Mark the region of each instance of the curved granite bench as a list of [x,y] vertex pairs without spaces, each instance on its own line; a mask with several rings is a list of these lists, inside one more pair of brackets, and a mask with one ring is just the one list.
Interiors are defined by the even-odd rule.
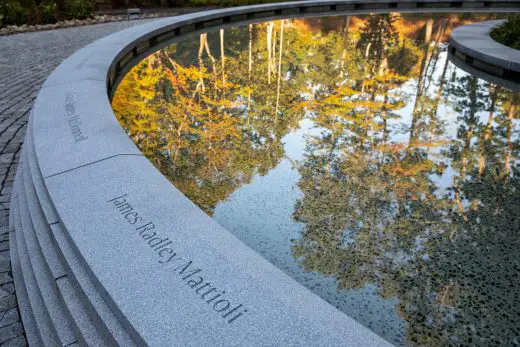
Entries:
[[466,25],[456,28],[451,34],[449,39],[450,47],[450,53],[468,65],[487,74],[507,79],[511,81],[520,82],[520,51],[506,46],[495,41],[490,35],[492,29],[505,21],[503,20],[489,21]]
[[209,26],[227,25],[246,20],[262,20],[283,16],[309,16],[336,13],[386,11],[396,8],[408,9],[438,7],[459,9],[476,8],[520,8],[516,1],[421,2],[369,1],[309,1],[305,2],[263,5],[210,11],[159,20],[105,37],[85,47],[64,61],[45,82],[33,107],[12,197],[10,220],[10,245],[13,271],[20,309],[28,341],[33,346],[108,345],[354,345],[383,346],[388,343],[301,286],[237,239],[198,208],[157,171],[126,135],[113,114],[109,97],[118,81],[138,58],[159,47]]

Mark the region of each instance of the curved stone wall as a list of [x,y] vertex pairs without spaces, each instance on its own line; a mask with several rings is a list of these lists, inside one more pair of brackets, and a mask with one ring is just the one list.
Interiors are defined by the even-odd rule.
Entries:
[[20,308],[28,340],[31,345],[124,345],[348,345],[385,346],[387,342],[307,290],[246,246],[199,209],[154,168],[122,130],[111,110],[109,95],[118,80],[138,57],[161,45],[208,26],[286,16],[311,16],[350,11],[367,12],[434,7],[457,9],[498,7],[517,10],[520,4],[514,1],[482,2],[309,1],[305,2],[252,6],[204,12],[159,20],[114,34],[92,43],[65,60],[45,82],[33,107],[11,203],[10,226],[11,259]]
[[461,59],[452,53],[448,52],[448,58],[450,61],[452,63],[460,69],[470,74],[488,82],[504,87],[513,91],[520,92],[520,84],[512,80],[507,79],[504,77],[500,77],[476,68]]
[[520,51],[506,46],[495,41],[490,35],[492,29],[505,21],[503,20],[495,20],[465,25],[455,29],[449,37],[450,47],[450,54],[475,69],[483,72],[488,75],[495,76],[507,80],[512,81],[516,84],[520,83]]

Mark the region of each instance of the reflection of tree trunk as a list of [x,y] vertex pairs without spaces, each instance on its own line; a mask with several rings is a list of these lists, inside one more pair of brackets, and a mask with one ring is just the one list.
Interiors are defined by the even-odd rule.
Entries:
[[[385,34],[386,29],[380,25],[379,30],[378,39],[377,37],[375,47],[376,51],[376,57],[375,64],[379,67],[378,72],[380,76],[384,74],[388,66],[388,60],[386,54],[387,47],[388,43],[388,39]],[[372,73],[377,73],[374,69]]]
[[389,132],[387,127],[388,115],[388,106],[387,108],[388,102],[388,87],[385,91],[384,96],[384,103],[382,116],[383,120],[383,130],[382,128],[383,134],[383,146],[386,147],[388,143],[389,136]]
[[343,33],[344,47],[342,51],[340,63],[340,78],[344,78],[345,74],[345,63],[347,51],[349,45],[348,30],[350,22],[350,16],[345,16],[344,19],[342,31]]
[[439,85],[434,101],[433,107],[432,107],[430,116],[431,122],[430,134],[429,143],[427,154],[429,154],[429,151],[433,144],[434,132],[435,128],[439,123],[437,117],[437,113],[439,104],[441,99],[442,93],[446,80],[445,76],[446,76],[447,69],[449,60],[446,55],[444,66],[439,80]]
[[373,42],[369,42],[367,45],[365,53],[365,63],[368,59],[368,55],[369,57],[370,50],[372,43]]
[[439,44],[442,39],[443,35],[444,35],[447,24],[449,21],[449,19],[441,19],[440,26],[437,32],[435,40],[436,44]]
[[252,85],[251,81],[252,67],[252,41],[253,37],[252,32],[252,24],[249,24],[249,42],[248,69],[248,81],[249,87],[248,98],[247,111],[248,109],[247,116],[247,125],[249,125],[249,114],[251,103],[251,91]]
[[212,63],[213,74],[216,80],[217,73],[216,64],[216,60],[211,53],[207,39],[207,34],[205,33],[203,34],[201,34],[201,40],[203,41],[205,50]]
[[[459,189],[460,188],[456,187],[454,198],[454,203],[458,212],[463,218],[466,222],[468,220],[467,216],[465,214],[465,210],[463,206],[460,198]],[[450,238],[453,242],[453,238],[455,230],[454,229],[450,235]]]
[[441,37],[444,35],[444,31],[446,26],[446,20],[442,19],[434,39],[434,43],[429,43],[431,47],[429,56],[427,60],[427,63],[424,69],[424,76],[422,79],[422,83],[421,90],[423,91],[429,89],[430,83],[432,81],[432,77],[436,70],[436,66],[438,62],[440,53],[439,45]]
[[198,54],[199,69],[200,73],[199,84],[202,90],[202,93],[205,93],[205,89],[204,80],[202,76],[202,73],[204,69],[203,58],[202,60],[202,55],[204,48],[204,42],[205,34],[201,34],[200,37],[200,42]]
[[[174,158],[173,162],[175,163],[177,159],[178,155],[182,142],[182,137],[181,137],[184,124],[180,124],[178,129],[177,132],[177,143],[176,148],[174,154]],[[185,122],[188,116],[188,113],[186,113],[183,118],[184,120]]]
[[276,30],[273,30],[273,34],[272,43],[273,47],[272,47],[271,68],[271,73],[275,74],[276,72],[276,43],[277,45],[276,36]]
[[252,43],[253,39],[252,28],[253,28],[252,24],[249,24],[249,41],[248,46],[249,50],[248,59],[248,76],[249,80],[251,80],[252,66]]
[[479,167],[478,172],[479,178],[483,172],[485,167],[486,157],[486,150],[488,147],[488,143],[491,137],[492,133],[492,126],[494,115],[494,111],[495,107],[498,88],[490,83],[490,91],[491,103],[486,128],[484,132],[483,142],[481,150],[481,154],[479,160]]
[[350,23],[350,16],[346,15],[348,16],[343,17],[342,32],[348,36],[348,32]]
[[[365,149],[364,148],[365,141],[368,136],[368,128],[369,126],[371,130],[372,129],[373,123],[373,116],[372,109],[368,108],[364,116],[363,121],[361,125],[362,129],[361,128],[360,149],[361,150]],[[375,101],[376,97],[376,87],[372,86],[372,92],[369,100],[372,102]]]
[[461,158],[461,179],[466,175],[469,158],[468,160],[471,148],[471,140],[473,136],[474,132],[475,121],[475,117],[477,110],[477,93],[478,83],[476,77],[471,77],[469,81],[470,94],[469,95],[470,103],[468,121],[469,125],[465,135],[463,152]]
[[468,127],[464,135],[464,144],[461,155],[461,159],[459,176],[454,178],[454,186],[455,190],[454,203],[457,209],[466,221],[467,217],[465,214],[465,210],[462,204],[459,191],[460,191],[460,184],[465,178],[468,165],[468,159],[471,147],[471,140],[474,134],[475,118],[477,110],[477,93],[478,83],[476,77],[471,77],[468,82],[469,92],[469,99],[470,101],[468,117],[464,117],[467,119]]
[[[436,35],[433,49],[436,54],[431,54],[430,44],[433,26],[433,19],[428,19],[425,25],[425,50],[421,62],[417,86],[417,91],[412,114],[412,121],[410,131],[409,147],[414,146],[419,136],[417,132],[417,123],[424,110],[424,102],[421,100],[425,89],[429,88],[429,81],[431,78],[426,76],[430,70],[433,75],[435,68],[430,69],[433,59],[434,61],[434,67],[437,63],[440,51],[438,49],[438,45],[444,33],[446,26],[446,21],[442,20]],[[448,61],[447,58],[442,75],[441,83],[443,84]],[[440,98],[440,93],[442,90],[442,85],[440,85],[438,93],[438,98],[435,100],[437,105]]]
[[510,171],[510,164],[512,148],[512,143],[511,139],[513,124],[513,119],[515,112],[516,106],[514,103],[514,97],[511,97],[510,101],[510,105],[508,111],[508,120],[506,132],[506,145],[505,160],[504,164],[505,166],[504,170],[506,175],[509,175]]
[[283,44],[284,24],[284,20],[282,20],[281,23],[280,42],[279,55],[278,70],[277,91],[276,107],[275,112],[275,122],[276,122],[278,118],[279,102],[280,98],[281,78],[282,52],[283,54]]
[[410,128],[409,143],[409,147],[414,146],[417,140],[418,136],[416,126],[417,128],[417,123],[420,117],[419,107],[421,103],[422,96],[423,90],[423,81],[426,70],[429,54],[429,38],[428,36],[428,42],[425,47],[425,49],[421,63],[420,68],[417,85],[417,91],[413,109],[412,114],[412,120]]
[[387,57],[386,56],[386,52],[387,40],[384,35],[384,31],[383,27],[380,27],[379,32],[379,36],[378,43],[375,47],[377,51],[376,54],[377,58],[375,63],[379,65],[378,73],[381,77],[385,71],[388,65]]
[[385,54],[382,58],[381,65],[380,63],[379,70],[379,75],[382,76],[388,67],[388,60]]
[[220,29],[220,47],[221,57],[222,77],[222,81],[224,87],[226,83],[225,72],[225,61],[224,42],[224,29]]
[[446,81],[446,78],[445,78],[447,70],[449,60],[447,56],[446,57],[445,62],[442,73],[440,79],[439,83],[439,87],[437,91],[436,100],[436,108],[437,108],[440,101],[442,95],[442,91]]
[[433,19],[429,18],[426,23],[425,26],[425,36],[424,41],[427,45],[430,42],[431,38],[432,31],[433,27]]
[[272,83],[271,82],[271,68],[272,48],[272,36],[273,32],[274,22],[270,22],[268,26],[267,27],[267,41],[266,39],[267,44],[268,56],[267,60],[268,68],[268,84]]
[[345,47],[342,51],[340,63],[340,78],[344,78],[345,74],[345,60],[347,51]]
[[[367,45],[365,52],[364,70],[364,74],[366,77],[368,73],[367,74],[368,63],[367,63],[370,52],[370,47],[371,49],[372,42],[369,42]],[[361,93],[364,93],[365,85],[362,80],[362,88]],[[371,78],[367,77],[366,80],[371,80],[369,79]]]
[[[378,151],[373,151],[377,153],[376,156],[380,154],[379,163],[380,165],[384,162],[388,149],[389,134],[388,127],[388,120],[389,112],[388,103],[389,99],[388,92],[389,87],[386,87],[384,91],[384,95],[382,111],[381,116],[383,125],[382,128],[382,150]],[[374,142],[377,140],[374,136]]]

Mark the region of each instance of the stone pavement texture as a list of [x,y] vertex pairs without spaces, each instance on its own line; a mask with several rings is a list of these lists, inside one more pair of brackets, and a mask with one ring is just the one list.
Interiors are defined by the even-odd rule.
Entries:
[[103,36],[145,22],[143,21],[127,21],[40,32],[36,32],[0,37],[0,346],[27,346],[19,313],[11,270],[11,264],[9,254],[9,205],[12,187],[24,139],[29,112],[41,86],[49,74],[66,58],[77,50]]

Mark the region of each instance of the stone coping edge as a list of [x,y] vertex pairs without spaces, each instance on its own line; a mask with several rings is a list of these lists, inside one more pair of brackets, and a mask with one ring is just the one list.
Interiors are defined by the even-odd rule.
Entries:
[[[405,0],[310,1],[260,5],[213,10],[157,20],[110,35],[94,42],[75,53],[58,66],[45,82],[34,104],[23,150],[24,154],[14,185],[13,198],[26,203],[11,204],[13,222],[10,226],[19,246],[10,254],[21,267],[17,282],[34,287],[26,290],[46,299],[43,307],[33,307],[35,300],[21,296],[22,318],[31,339],[50,346],[74,340],[87,345],[131,345],[129,338],[137,345],[326,345],[386,346],[388,342],[327,303],[289,277],[226,230],[191,202],[148,161],[125,133],[116,119],[110,105],[110,95],[120,79],[137,60],[160,46],[210,27],[278,18],[392,11],[471,10],[520,11],[520,0],[485,1]],[[41,271],[33,271],[22,259],[27,259]],[[33,230],[43,221],[49,225],[42,230]],[[52,248],[58,250],[58,258],[49,253]],[[46,242],[54,242],[54,247],[44,247]],[[100,321],[99,317],[108,317],[110,322]],[[43,282],[47,287],[33,288]]]
[[501,86],[516,92],[520,92],[520,84],[516,81],[511,80],[506,78],[508,76],[501,77],[494,75],[480,69],[478,69],[467,63],[455,55],[448,51],[448,60],[455,65],[460,69],[468,73],[488,82]]
[[502,23],[506,20],[494,20],[466,25],[456,28],[451,34],[449,39],[450,47],[450,53],[460,60],[473,68],[494,76],[518,83],[520,82],[520,51],[506,46],[494,40],[490,35],[491,30]]

